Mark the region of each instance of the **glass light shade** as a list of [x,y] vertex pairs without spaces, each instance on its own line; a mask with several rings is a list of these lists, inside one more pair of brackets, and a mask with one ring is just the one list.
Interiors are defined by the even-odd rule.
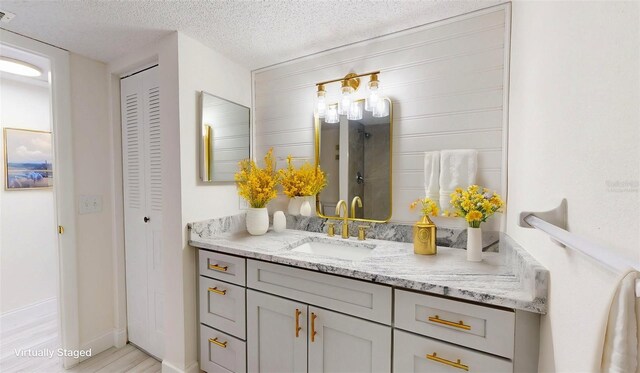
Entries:
[[369,95],[366,100],[365,103],[365,108],[363,108],[367,111],[373,111],[378,102],[381,100],[381,94],[376,81],[375,84],[371,84],[375,82],[370,82],[369,85]]
[[361,120],[363,117],[363,109],[364,105],[363,101],[355,101],[351,103],[351,105],[349,111],[347,115],[348,120]]
[[385,117],[389,115],[389,106],[386,99],[382,98],[380,98],[377,103],[375,107],[373,108],[372,115],[374,117]]
[[26,62],[6,57],[0,57],[0,71],[23,76],[33,77],[37,77],[42,75],[42,71],[37,67]]
[[339,123],[340,119],[339,121],[338,109],[336,105],[332,105],[327,108],[325,119],[325,123]]
[[316,115],[320,118],[324,118],[326,114],[327,108],[326,102],[325,99],[325,91],[318,90],[314,105]]
[[352,88],[348,86],[343,86],[342,89],[342,96],[339,102],[338,110],[338,114],[341,115],[348,115],[351,106],[352,100],[352,96],[353,88]]

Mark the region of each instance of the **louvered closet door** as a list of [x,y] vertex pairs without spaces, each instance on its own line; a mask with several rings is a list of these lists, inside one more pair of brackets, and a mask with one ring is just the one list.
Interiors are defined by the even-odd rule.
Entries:
[[162,171],[160,109],[160,95],[156,67],[121,80],[122,129],[123,143],[123,178],[124,182],[125,244],[128,332],[128,340],[159,358],[163,357],[163,314],[164,300],[162,272]]

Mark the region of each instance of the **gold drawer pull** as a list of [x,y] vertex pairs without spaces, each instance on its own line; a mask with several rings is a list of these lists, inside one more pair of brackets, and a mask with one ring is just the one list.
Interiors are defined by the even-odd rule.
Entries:
[[221,290],[216,287],[210,288],[212,287],[208,288],[208,291],[214,293],[221,295],[226,295],[227,290]]
[[438,315],[436,315],[432,317],[428,317],[428,320],[432,322],[438,323],[449,326],[466,330],[471,330],[471,326],[469,325],[464,324],[462,320],[458,322],[458,323],[446,320],[440,319]]
[[227,348],[227,341],[222,342],[218,341],[217,337],[212,339],[210,337],[209,342],[214,344],[222,348]]
[[427,354],[426,357],[428,359],[453,367],[467,371],[469,371],[469,366],[462,364],[460,359],[459,359],[455,362],[445,359],[441,358],[437,356],[436,352],[435,352],[431,355]]
[[228,266],[220,266],[217,264],[209,264],[208,267],[210,269],[218,271],[225,272],[228,270]]
[[300,327],[299,322],[299,316],[300,316],[302,312],[298,309],[296,307],[295,314],[295,337],[298,338],[299,336],[299,332],[301,331],[302,327]]

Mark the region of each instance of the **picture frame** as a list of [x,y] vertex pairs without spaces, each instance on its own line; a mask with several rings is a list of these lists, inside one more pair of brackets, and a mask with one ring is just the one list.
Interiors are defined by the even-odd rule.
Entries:
[[52,189],[54,180],[53,169],[53,158],[52,135],[50,131],[44,131],[27,129],[9,128],[3,128],[3,138],[5,181],[4,186],[6,191],[33,190]]

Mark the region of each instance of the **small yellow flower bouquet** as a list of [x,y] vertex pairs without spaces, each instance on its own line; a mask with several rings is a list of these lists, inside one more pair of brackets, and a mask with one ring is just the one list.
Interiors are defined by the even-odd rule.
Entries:
[[451,195],[451,203],[456,211],[454,216],[464,217],[471,228],[479,228],[481,223],[485,221],[496,212],[501,212],[501,208],[504,206],[504,202],[498,194],[485,188],[482,188],[477,185],[471,185],[465,190],[458,188]]
[[424,216],[437,216],[439,213],[439,209],[436,203],[428,197],[423,197],[425,198],[418,199],[411,203],[410,208],[412,211],[416,208],[419,203],[421,204],[421,214]]
[[275,162],[273,156],[273,149],[271,148],[264,157],[264,168],[260,168],[253,159],[246,159],[239,162],[239,170],[235,175],[235,179],[238,190],[238,194],[245,199],[246,199],[252,208],[265,208],[268,202],[277,197],[276,187],[279,182],[279,177],[275,167]]
[[313,196],[319,193],[327,184],[326,176],[319,166],[314,167],[306,160],[297,170],[292,163],[292,155],[287,156],[287,167],[278,171],[284,194],[291,198],[303,196]]

